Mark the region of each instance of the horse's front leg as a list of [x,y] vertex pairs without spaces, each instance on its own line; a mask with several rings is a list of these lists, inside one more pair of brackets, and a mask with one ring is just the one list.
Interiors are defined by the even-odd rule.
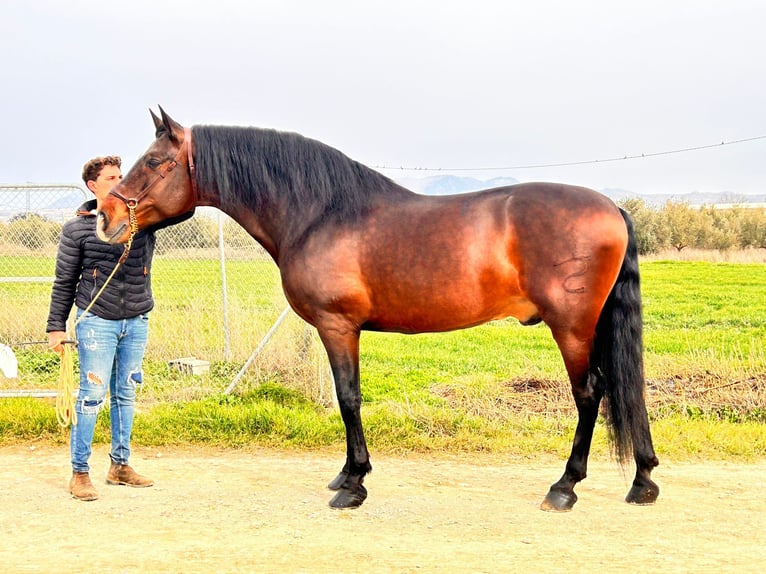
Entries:
[[347,455],[345,464],[338,476],[329,483],[328,488],[337,492],[329,505],[334,508],[354,508],[360,506],[367,497],[367,491],[363,484],[365,475],[372,470],[361,421],[361,398],[359,368],[359,331],[343,333],[336,331],[320,332],[320,336],[327,351],[333,374],[340,411],[346,430]]

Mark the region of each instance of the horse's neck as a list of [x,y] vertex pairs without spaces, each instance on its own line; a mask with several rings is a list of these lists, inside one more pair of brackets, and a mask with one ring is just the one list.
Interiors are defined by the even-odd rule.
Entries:
[[299,242],[299,239],[304,237],[307,229],[314,220],[311,213],[305,212],[298,214],[293,213],[284,205],[279,204],[259,209],[255,209],[241,203],[214,205],[219,209],[231,217],[271,255],[275,262],[279,263],[282,252]]
[[281,242],[280,234],[276,231],[277,227],[274,223],[269,221],[270,225],[265,224],[260,217],[250,209],[239,206],[220,206],[219,208],[233,219],[269,253],[276,262],[278,260],[279,246]]

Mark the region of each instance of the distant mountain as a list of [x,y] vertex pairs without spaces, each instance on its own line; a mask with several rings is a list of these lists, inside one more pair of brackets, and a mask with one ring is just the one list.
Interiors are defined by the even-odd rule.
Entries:
[[598,191],[616,201],[635,198],[643,200],[647,205],[660,206],[668,202],[685,203],[692,206],[711,205],[734,205],[761,204],[766,202],[766,194],[741,194],[730,192],[691,192],[683,194],[669,194],[665,193],[649,194],[639,194],[622,189],[607,188]]
[[54,210],[58,210],[62,209],[74,211],[88,199],[81,193],[72,193],[59,198],[50,203],[46,207],[46,209]]
[[[684,194],[639,194],[628,190],[617,188],[605,188],[598,191],[615,201],[626,199],[640,199],[649,205],[660,206],[669,201],[687,203],[694,206],[699,205],[739,204],[766,203],[766,194],[739,194],[731,192],[712,193],[708,192],[692,192]],[[518,180],[511,177],[499,177],[487,180],[480,180],[475,178],[450,175],[440,175],[421,178],[400,178],[395,181],[401,185],[415,192],[427,195],[443,195],[467,192],[517,184]]]
[[615,201],[623,199],[644,199],[646,202],[646,198],[637,193],[622,189],[618,188],[606,188],[597,191],[603,194]]
[[444,195],[469,192],[497,187],[512,185],[519,183],[515,178],[509,177],[499,177],[487,180],[480,180],[470,177],[465,177],[449,175],[442,175],[440,176],[432,176],[424,178],[404,178],[395,180],[401,185],[415,192],[426,195]]
[[0,221],[7,221],[17,216],[28,212],[35,213],[53,221],[64,221],[74,216],[76,209],[91,195],[80,186],[65,184],[60,185],[30,184],[11,185],[1,184],[0,189]]

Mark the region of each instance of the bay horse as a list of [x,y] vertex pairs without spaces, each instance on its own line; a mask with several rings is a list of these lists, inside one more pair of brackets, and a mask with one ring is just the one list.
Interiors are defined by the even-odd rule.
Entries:
[[434,197],[417,194],[322,143],[297,134],[257,128],[200,125],[185,129],[160,108],[161,118],[151,112],[155,127],[155,141],[98,207],[97,234],[110,243],[126,243],[132,231],[203,206],[213,206],[227,213],[264,247],[279,267],[284,293],[293,310],[317,330],[329,358],[346,435],[346,460],[339,474],[327,486],[336,492],[329,505],[336,508],[359,507],[368,495],[362,481],[372,469],[361,420],[359,342],[361,330],[407,333],[444,332],[513,316],[524,325],[547,324],[563,358],[579,416],[572,447],[563,476],[551,486],[541,505],[544,510],[570,511],[577,500],[573,487],[585,477],[593,431],[602,398],[607,402],[606,415],[613,451],[622,464],[633,454],[637,471],[625,501],[637,504],[653,504],[660,491],[649,475],[658,462],[653,448],[644,396],[642,315],[636,243],[630,217],[605,196],[586,188],[550,183],[528,183],[456,195]]

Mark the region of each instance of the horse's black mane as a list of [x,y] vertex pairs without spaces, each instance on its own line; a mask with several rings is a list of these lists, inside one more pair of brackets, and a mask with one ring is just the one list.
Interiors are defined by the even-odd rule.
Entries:
[[202,188],[217,190],[223,206],[244,204],[256,209],[285,202],[289,209],[316,209],[323,218],[332,217],[339,221],[352,221],[367,211],[374,197],[380,193],[405,192],[402,188],[385,176],[349,158],[339,151],[322,143],[294,133],[248,127],[208,126],[194,126],[193,131],[198,183]]

